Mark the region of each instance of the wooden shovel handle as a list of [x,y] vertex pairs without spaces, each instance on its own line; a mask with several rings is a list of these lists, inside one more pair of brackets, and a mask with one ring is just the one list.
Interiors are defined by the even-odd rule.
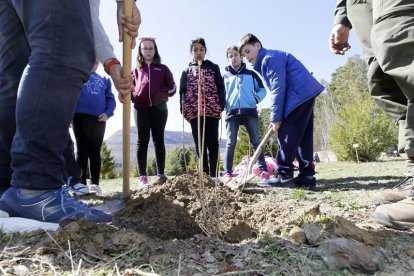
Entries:
[[257,160],[259,156],[262,152],[265,145],[268,141],[274,132],[273,133],[273,129],[270,128],[267,132],[265,136],[262,140],[258,147],[254,153],[252,157],[249,161],[248,172],[250,174],[252,174],[253,167]]

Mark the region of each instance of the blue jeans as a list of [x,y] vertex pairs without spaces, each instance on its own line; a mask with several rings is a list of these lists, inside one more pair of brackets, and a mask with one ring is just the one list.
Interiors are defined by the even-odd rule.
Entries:
[[73,117],[75,106],[83,84],[87,80],[95,59],[93,35],[89,4],[89,0],[0,0],[0,171],[0,188],[5,189],[11,185],[21,188],[44,190],[61,187],[64,177],[64,164],[63,153],[68,141],[68,126]]
[[[226,122],[227,137],[226,152],[225,150],[224,164],[224,168],[227,173],[232,173],[233,164],[235,147],[236,147],[238,132],[240,124],[244,124],[248,133],[251,145],[252,145],[254,150],[256,150],[260,143],[259,131],[258,124],[258,118],[251,116],[244,115],[240,115],[229,118]],[[258,164],[260,171],[267,171],[264,154],[260,153],[258,160]]]

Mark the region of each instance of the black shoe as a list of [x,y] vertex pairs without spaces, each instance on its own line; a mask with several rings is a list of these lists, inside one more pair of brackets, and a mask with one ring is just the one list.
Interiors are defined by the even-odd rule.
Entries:
[[301,188],[312,190],[315,190],[316,188],[316,178],[313,176],[309,176],[299,175],[299,176],[294,178],[294,180],[296,187]]

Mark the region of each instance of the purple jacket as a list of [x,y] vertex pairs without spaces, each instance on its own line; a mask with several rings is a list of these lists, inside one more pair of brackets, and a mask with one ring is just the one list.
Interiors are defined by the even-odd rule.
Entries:
[[132,71],[134,88],[131,99],[135,107],[145,107],[154,106],[164,102],[167,102],[169,97],[173,96],[176,92],[176,86],[171,72],[167,66],[162,64],[146,64],[141,68],[136,68]]

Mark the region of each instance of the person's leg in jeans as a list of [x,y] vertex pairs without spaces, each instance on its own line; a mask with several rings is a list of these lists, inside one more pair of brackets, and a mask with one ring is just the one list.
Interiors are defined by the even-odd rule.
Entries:
[[[89,0],[40,1],[8,0],[0,0],[0,32],[6,41],[12,41],[24,32],[31,50],[28,66],[21,77],[18,92],[19,96],[16,100],[16,129],[11,148],[12,187],[6,190],[0,200],[0,219],[10,221],[17,217],[25,220],[25,222],[50,223],[54,225],[63,219],[85,217],[97,222],[109,222],[113,220],[109,214],[90,208],[71,198],[66,189],[62,189],[64,174],[64,164],[63,153],[68,141],[68,127],[73,117],[75,106],[83,84],[86,80],[95,59],[93,36],[90,13]],[[21,54],[18,47],[9,49],[10,59]],[[7,77],[0,70],[0,84]],[[1,133],[4,127],[2,123],[0,129]],[[2,16],[7,14],[14,17]],[[4,62],[3,56],[0,62]]]
[[68,181],[67,180],[70,176],[71,178],[69,185],[73,186],[74,185],[80,183],[81,183],[81,178],[82,172],[78,164],[77,164],[74,152],[74,144],[72,139],[70,135],[68,137],[68,142],[63,154],[65,162],[65,172],[66,174],[64,178],[64,181]]
[[165,163],[166,153],[164,139],[165,128],[168,116],[168,111],[166,103],[163,103],[156,106],[151,107],[151,131],[155,152],[157,172],[157,175],[164,175]]
[[150,128],[151,124],[150,107],[136,107],[137,113],[137,131],[138,135],[137,146],[137,158],[139,174],[141,176],[147,176],[147,156],[148,146],[150,138]]
[[[251,116],[243,116],[243,122],[245,126],[249,136],[250,142],[254,150],[255,151],[256,151],[260,143],[260,139],[258,122],[258,118]],[[259,155],[257,163],[259,167],[260,172],[264,172],[263,171],[267,172],[267,167],[266,165],[264,153],[263,152]]]
[[[199,146],[198,135],[198,118],[194,118],[196,119],[190,120],[190,124],[194,141],[198,158],[200,158]],[[206,143],[204,143],[203,158],[203,171],[204,173],[209,174],[210,171],[208,161]],[[201,121],[200,126],[200,131],[202,137],[203,135],[203,131],[204,117],[201,117],[200,120]]]
[[[206,117],[206,120],[205,125],[206,123],[205,132],[205,142],[208,153],[209,171],[209,175],[212,177],[217,177],[217,171],[219,151],[219,140],[218,142],[219,134],[219,119],[217,118],[210,117]],[[205,151],[204,155],[207,155],[207,152]]]
[[240,123],[239,121],[239,117],[235,116],[230,118],[226,121],[227,140],[226,147],[226,148],[224,156],[224,168],[226,173],[230,174],[233,172],[233,168],[234,154],[237,142],[237,137]]
[[89,126],[87,120],[88,115],[84,114],[75,113],[73,120],[73,129],[76,141],[77,148],[76,159],[77,163],[80,168],[82,172],[81,179],[81,183],[85,185],[87,184],[87,177],[89,169],[88,164],[88,138],[87,134]]
[[16,127],[15,122],[15,114],[17,94],[20,79],[27,64],[30,53],[30,47],[27,40],[21,23],[14,9],[9,1],[2,0],[0,3],[0,32],[2,35],[2,41],[0,44],[0,194],[10,187],[12,174],[11,165],[11,146]]

